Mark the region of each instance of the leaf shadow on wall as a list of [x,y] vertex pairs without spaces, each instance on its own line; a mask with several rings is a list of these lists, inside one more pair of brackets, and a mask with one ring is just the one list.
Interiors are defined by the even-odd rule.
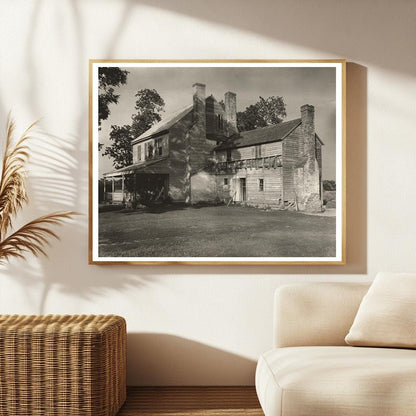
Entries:
[[[87,210],[88,180],[87,146],[88,140],[88,104],[85,98],[88,90],[88,78],[86,69],[85,32],[79,7],[81,2],[73,0],[67,4],[67,15],[61,13],[56,16],[71,19],[75,28],[76,61],[72,62],[75,90],[78,95],[78,110],[73,124],[74,129],[72,134],[55,134],[39,129],[30,143],[31,155],[27,185],[30,199],[30,203],[16,221],[17,225],[22,222],[55,210],[68,210],[79,211],[85,215]],[[127,288],[146,285],[149,281],[143,276],[137,276],[131,268],[131,273],[117,266],[99,270],[92,268],[92,273],[85,273],[88,249],[87,245],[88,237],[85,217],[77,217],[72,223],[64,225],[56,230],[63,242],[52,241],[52,245],[47,249],[48,259],[28,256],[28,261],[13,261],[2,268],[0,273],[20,283],[22,287],[39,287],[40,291],[22,291],[31,310],[38,310],[38,313],[54,313],[47,304],[49,292],[56,289],[63,293],[76,295],[76,298],[90,299],[109,290],[122,291]],[[41,100],[40,81],[45,74],[38,70],[36,49],[40,40],[39,34],[40,20],[47,4],[37,2],[33,5],[26,45],[27,52],[25,56],[28,80],[26,93],[28,109],[32,117],[32,121],[44,115]],[[126,21],[130,15],[131,2],[127,2],[113,37],[114,42],[121,36]],[[75,252],[82,253],[75,263],[73,254],[62,249],[62,246],[73,247]],[[1,119],[5,119],[6,110],[0,100]],[[110,43],[106,56],[111,56],[115,43]],[[77,313],[77,306],[74,302],[74,313]],[[58,6],[57,11],[66,11]],[[64,24],[58,20],[57,25]],[[30,216],[26,217],[28,211]]]
[[[145,285],[147,279],[122,271],[115,277],[114,269],[103,269],[98,277],[95,273],[80,272],[87,262],[87,233],[85,221],[79,221],[77,216],[75,220],[55,229],[63,241],[51,241],[51,246],[46,249],[49,258],[28,256],[26,261],[13,261],[3,267],[5,275],[10,276],[24,287],[40,285],[42,289],[34,299],[27,299],[33,308],[38,304],[37,308],[40,314],[54,312],[46,308],[47,298],[51,289],[56,289],[67,294],[75,294],[79,298],[89,299],[95,295],[99,295],[110,289],[118,290]],[[15,225],[54,210],[77,210],[78,204],[79,184],[74,179],[79,168],[79,162],[76,157],[78,153],[76,146],[77,139],[73,137],[58,137],[43,131],[35,133],[30,143],[31,157],[28,167],[29,175],[27,185],[30,201],[26,211],[30,211],[30,218],[26,216],[24,208]],[[75,264],[73,253],[69,253],[61,248],[64,243],[66,247],[73,247],[74,251],[83,253]]]

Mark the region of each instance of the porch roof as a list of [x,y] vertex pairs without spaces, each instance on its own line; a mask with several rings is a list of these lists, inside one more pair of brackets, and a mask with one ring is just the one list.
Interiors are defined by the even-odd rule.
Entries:
[[134,164],[118,169],[108,172],[104,173],[102,177],[109,177],[118,176],[122,174],[130,174],[135,173],[139,171],[143,171],[150,166],[152,166],[156,164],[166,160],[168,158],[166,157],[160,159],[147,161],[139,164]]

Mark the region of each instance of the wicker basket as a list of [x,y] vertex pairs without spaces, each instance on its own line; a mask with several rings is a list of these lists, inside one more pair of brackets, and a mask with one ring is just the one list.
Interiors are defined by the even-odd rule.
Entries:
[[27,416],[115,416],[126,399],[126,324],[123,318],[112,315],[68,315],[62,316],[56,315],[36,316],[2,315],[0,319],[0,416],[22,415]]

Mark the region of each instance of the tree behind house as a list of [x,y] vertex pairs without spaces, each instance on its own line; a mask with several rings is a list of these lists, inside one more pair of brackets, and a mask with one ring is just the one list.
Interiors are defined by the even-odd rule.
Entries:
[[146,131],[156,123],[161,121],[161,114],[164,110],[164,101],[155,89],[141,89],[136,94],[137,99],[135,105],[136,113],[132,115],[132,124],[122,126],[112,125],[110,135],[111,145],[106,147],[103,154],[109,156],[113,161],[113,166],[117,169],[131,165],[133,161],[132,154],[132,140],[138,137]]
[[122,126],[112,125],[110,133],[110,139],[113,143],[111,145],[106,147],[103,154],[113,159],[113,164],[114,168],[118,169],[132,164],[132,147],[131,143],[133,138],[132,132],[132,128],[130,125],[126,125]]
[[116,104],[118,103],[119,95],[114,93],[114,87],[119,87],[123,84],[126,84],[127,80],[128,71],[122,70],[118,67],[99,67],[98,72],[99,89],[98,102],[98,116],[99,126],[101,126],[101,122],[108,119],[110,112],[109,106],[111,103]]
[[[128,71],[122,70],[118,67],[99,67],[98,72],[99,90],[98,97],[98,117],[99,129],[101,129],[101,124],[103,120],[107,120],[110,114],[110,104],[118,104],[119,95],[114,93],[114,87],[119,87],[123,84],[126,84],[127,80]],[[98,143],[99,151],[103,147],[103,143]]]
[[237,126],[239,131],[247,131],[280,123],[286,116],[286,105],[284,102],[283,97],[276,96],[272,96],[265,99],[260,96],[258,102],[249,106],[242,112],[237,112]]
[[138,112],[132,115],[132,131],[134,136],[138,137],[146,131],[153,125],[161,120],[161,114],[164,110],[165,103],[159,94],[155,89],[141,89],[136,94],[137,98],[135,108]]

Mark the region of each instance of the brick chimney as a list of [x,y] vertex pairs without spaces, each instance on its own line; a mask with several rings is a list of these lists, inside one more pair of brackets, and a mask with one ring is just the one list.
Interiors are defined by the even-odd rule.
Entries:
[[199,83],[195,83],[193,86],[193,113],[194,121],[198,126],[201,131],[205,132],[204,134],[206,135],[206,105],[205,100],[206,92],[206,88],[205,84]]
[[229,91],[225,93],[225,133],[228,138],[234,134],[238,133],[237,124],[236,100],[236,94]]
[[301,128],[303,139],[303,153],[306,160],[303,169],[303,184],[302,189],[299,193],[302,197],[304,208],[308,211],[320,211],[322,206],[321,195],[320,189],[321,185],[320,170],[316,156],[315,120],[315,113],[314,106],[306,104],[301,107]]
[[301,114],[302,128],[304,143],[304,152],[305,156],[309,159],[315,159],[315,135],[314,106],[306,104],[301,107]]

